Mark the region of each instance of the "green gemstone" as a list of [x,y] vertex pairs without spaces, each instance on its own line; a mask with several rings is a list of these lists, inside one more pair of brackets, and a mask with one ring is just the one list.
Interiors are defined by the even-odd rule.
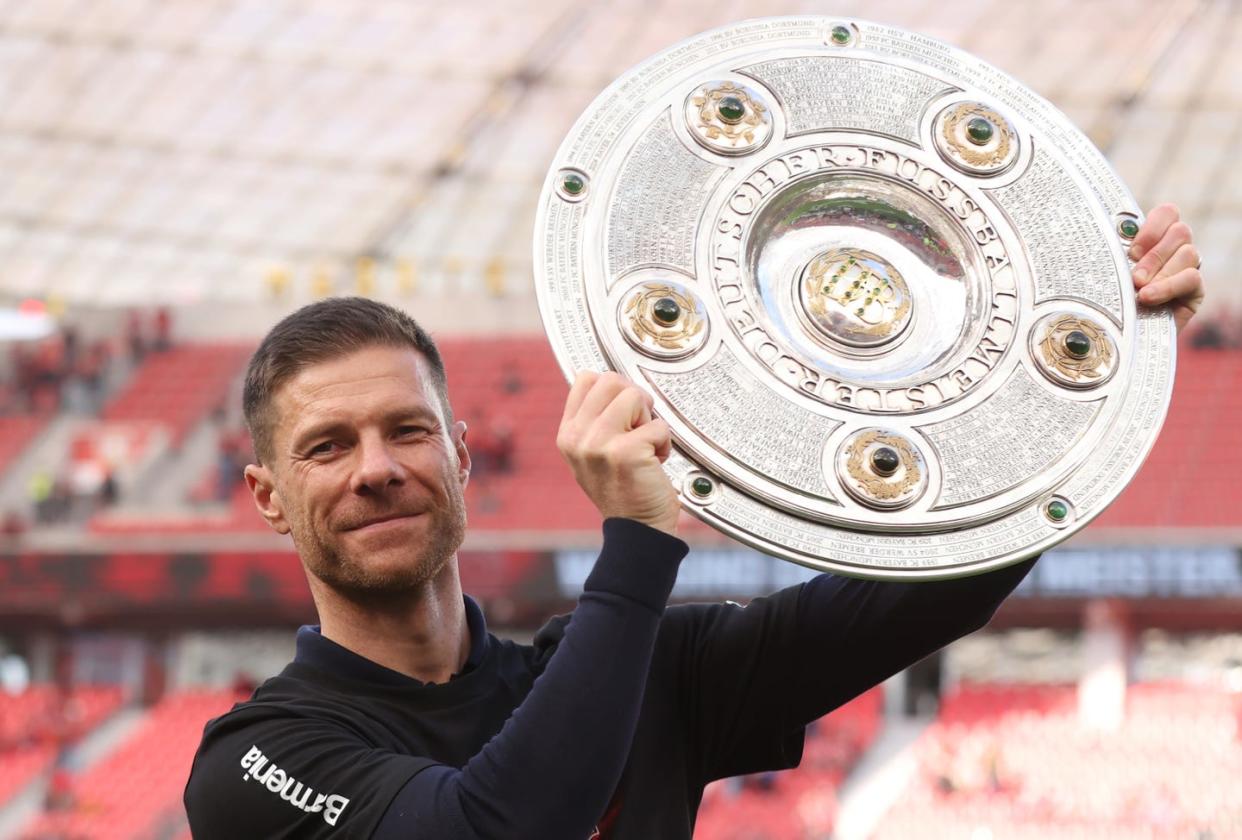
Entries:
[[897,452],[890,447],[880,447],[873,452],[872,457],[872,466],[875,472],[883,476],[889,476],[895,473],[900,465],[900,458]]
[[1067,351],[1073,356],[1077,358],[1085,358],[1089,353],[1091,349],[1091,342],[1089,337],[1081,330],[1072,330],[1064,337],[1064,345]]
[[977,145],[985,145],[992,139],[994,132],[994,127],[991,121],[985,118],[976,116],[970,119],[967,123],[966,131],[969,139]]
[[652,313],[656,320],[664,324],[671,324],[677,321],[681,314],[681,308],[677,301],[670,297],[662,297],[656,301],[653,305]]
[[1069,510],[1066,503],[1058,499],[1054,499],[1048,503],[1045,510],[1049,518],[1057,522],[1063,521],[1068,516]]
[[735,95],[725,95],[719,101],[717,107],[717,112],[722,121],[729,123],[735,123],[740,122],[745,115],[745,106],[741,98]]
[[713,486],[712,482],[706,477],[700,476],[693,479],[691,483],[691,489],[694,494],[701,497],[707,496],[712,492]]
[[831,40],[838,45],[849,44],[852,34],[850,29],[843,25],[837,25],[832,28],[831,33]]
[[581,193],[585,187],[585,182],[581,175],[574,173],[567,173],[562,180],[562,189],[567,193],[575,196]]
[[1133,239],[1137,234],[1139,230],[1139,226],[1136,220],[1127,217],[1122,219],[1118,225],[1118,230],[1122,237],[1129,239]]

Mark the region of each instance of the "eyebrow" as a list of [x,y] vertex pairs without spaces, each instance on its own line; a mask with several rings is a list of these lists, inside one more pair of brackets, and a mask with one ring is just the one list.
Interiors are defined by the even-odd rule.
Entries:
[[[350,427],[352,423],[340,418],[330,418],[309,427],[304,431],[297,433],[292,442],[294,451],[299,450],[318,438]],[[390,410],[380,416],[380,422],[385,425],[393,424],[403,420],[431,420],[439,423],[439,415],[428,406],[405,406]]]

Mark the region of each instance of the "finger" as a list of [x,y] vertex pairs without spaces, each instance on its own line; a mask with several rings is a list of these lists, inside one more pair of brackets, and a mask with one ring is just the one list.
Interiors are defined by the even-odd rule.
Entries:
[[1145,305],[1156,306],[1175,299],[1182,300],[1193,307],[1203,296],[1202,278],[1199,269],[1191,267],[1170,276],[1158,278],[1143,288],[1138,295],[1139,301]]
[[1191,229],[1183,222],[1178,221],[1169,226],[1161,238],[1140,260],[1136,266],[1133,274],[1136,281],[1144,284],[1149,278],[1156,277],[1164,266],[1183,245],[1191,242]]
[[577,419],[586,424],[590,424],[606,409],[616,396],[628,387],[630,383],[623,377],[611,371],[600,375],[589,390],[576,414]]
[[1174,254],[1157,275],[1155,279],[1171,276],[1189,268],[1199,269],[1201,256],[1193,242],[1187,242],[1179,247]]
[[646,394],[636,387],[629,387],[614,397],[610,404],[601,412],[593,427],[596,432],[606,435],[614,435],[619,432],[624,433],[650,422],[652,418]]
[[671,449],[671,429],[666,421],[656,417],[649,422],[630,431],[624,437],[627,442],[649,448],[662,463],[667,457]]
[[1189,242],[1180,246],[1154,277],[1150,276],[1141,281],[1135,276],[1135,285],[1139,290],[1158,278],[1170,276],[1187,268],[1199,268],[1200,255],[1193,243]]
[[661,464],[665,463],[671,454],[672,438],[671,440],[671,429],[669,433],[660,440],[656,441],[655,446],[655,453],[657,458]]
[[1180,214],[1175,204],[1162,204],[1153,209],[1148,215],[1136,235],[1129,252],[1131,259],[1137,260],[1150,250],[1157,242],[1161,240],[1170,226],[1179,220]]
[[1171,307],[1171,311],[1174,317],[1175,325],[1178,332],[1180,332],[1194,316],[1196,312],[1195,308],[1182,303],[1175,302]]
[[581,370],[576,373],[574,381],[567,399],[562,419],[562,424],[576,414],[580,408],[587,394],[600,374],[589,370]]

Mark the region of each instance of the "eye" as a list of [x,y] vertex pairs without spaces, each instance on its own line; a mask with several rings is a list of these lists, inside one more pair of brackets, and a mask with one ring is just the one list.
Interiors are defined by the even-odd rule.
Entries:
[[330,454],[336,445],[334,441],[325,441],[316,445],[309,450],[309,455],[317,455]]
[[403,437],[422,434],[427,431],[425,427],[416,425],[402,425],[397,428],[397,435]]

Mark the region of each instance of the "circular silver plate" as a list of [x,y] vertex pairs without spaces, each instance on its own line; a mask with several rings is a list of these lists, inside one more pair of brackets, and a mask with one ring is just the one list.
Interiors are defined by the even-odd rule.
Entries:
[[863,21],[803,17],[753,20],[698,35],[639,64],[603,92],[578,120],[553,161],[540,201],[534,247],[536,287],[545,326],[563,371],[616,369],[647,388],[675,433],[675,451],[665,466],[692,514],[762,551],[819,569],[872,578],[933,579],[973,574],[1030,557],[1067,538],[1101,512],[1128,483],[1155,441],[1172,392],[1175,330],[1167,311],[1138,309],[1117,218],[1141,218],[1135,201],[1099,152],[1057,109],[1005,74],[966,53],[914,33]]

